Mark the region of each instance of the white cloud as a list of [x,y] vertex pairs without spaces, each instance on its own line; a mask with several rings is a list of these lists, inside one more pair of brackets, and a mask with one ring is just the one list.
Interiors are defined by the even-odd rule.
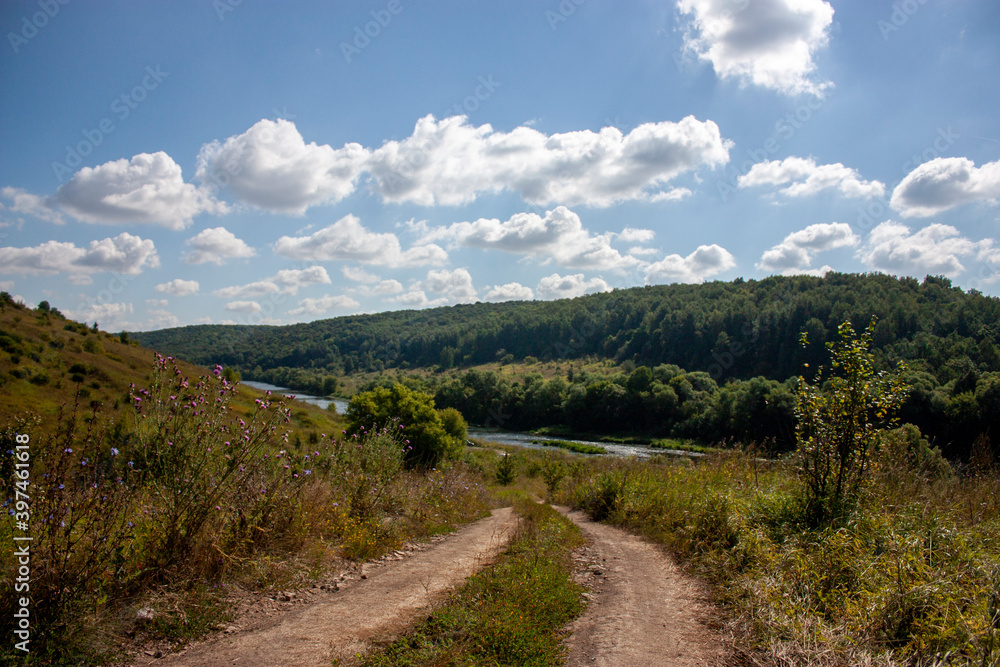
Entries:
[[937,158],[918,166],[902,180],[893,192],[890,205],[904,217],[927,217],[963,204],[979,201],[994,205],[1000,196],[1000,161],[991,162],[977,168],[971,159],[954,157],[950,158]]
[[398,239],[393,233],[375,233],[365,228],[356,216],[348,215],[333,224],[308,236],[298,237],[283,236],[274,244],[275,253],[286,258],[313,261],[332,261],[336,260],[355,261],[366,264],[396,267],[406,267],[443,264],[447,259],[447,253],[440,247],[434,244],[416,245],[403,252]]
[[858,198],[882,197],[885,192],[885,185],[878,181],[863,181],[856,170],[847,167],[840,163],[818,165],[810,158],[790,157],[780,161],[765,161],[757,163],[745,174],[739,177],[738,184],[740,188],[765,185],[783,185],[787,183],[793,183],[779,191],[783,194],[790,197],[810,196],[827,189],[837,189],[843,196]]
[[141,273],[144,268],[158,268],[159,259],[153,242],[127,233],[123,233],[115,237],[91,241],[87,248],[81,248],[69,242],[48,241],[38,246],[24,248],[0,247],[0,266],[3,273],[35,274],[74,273],[93,273],[114,271],[130,275]]
[[507,284],[488,287],[485,299],[486,301],[495,302],[518,300],[534,300],[534,294],[531,288],[524,286],[517,282],[512,282]]
[[403,291],[403,286],[399,281],[392,279],[387,280],[382,280],[372,286],[364,285],[357,289],[364,295],[383,295],[396,294]]
[[81,322],[99,322],[100,329],[106,331],[112,331],[126,329],[127,317],[133,313],[134,309],[131,303],[115,302],[117,303],[105,303],[89,304],[77,310],[66,310],[66,315],[71,319]]
[[779,244],[764,252],[757,266],[759,269],[793,274],[803,273],[811,263],[815,253],[821,252],[841,247],[858,245],[860,238],[853,232],[848,224],[835,222],[814,224],[790,234]]
[[433,270],[429,271],[425,282],[426,288],[447,298],[449,303],[465,303],[477,301],[477,292],[474,288],[472,278],[468,270],[460,268],[452,271],[443,270],[437,271]]
[[877,226],[871,233],[866,244],[856,254],[869,267],[883,272],[921,277],[928,275],[956,276],[966,270],[959,258],[973,255],[990,247],[992,240],[975,243],[962,236],[955,227],[934,223],[914,233],[905,225],[888,220]]
[[251,314],[260,312],[262,309],[259,303],[255,301],[240,300],[230,302],[225,305],[225,310],[232,312],[237,312]]
[[153,308],[165,308],[170,302],[166,299],[146,299],[145,301],[147,306]]
[[251,257],[256,255],[256,251],[224,227],[216,227],[203,230],[193,237],[185,241],[185,245],[189,246],[192,250],[183,254],[181,259],[189,264],[201,264],[210,262],[220,266],[225,263],[226,259]]
[[397,303],[402,306],[413,308],[422,308],[432,306],[439,306],[447,304],[447,298],[443,297],[433,301],[429,300],[425,292],[422,290],[417,289],[387,300],[387,301]]
[[660,251],[654,248],[643,247],[639,246],[635,246],[628,249],[628,254],[633,256],[638,257],[645,255],[657,255]]
[[354,282],[369,283],[377,283],[380,279],[378,276],[368,273],[359,267],[348,267],[346,266],[342,268],[342,273],[344,277]]
[[149,316],[145,321],[136,323],[130,323],[127,329],[137,331],[144,331],[176,327],[180,326],[181,323],[178,317],[169,311],[161,309],[151,309],[147,312]]
[[52,203],[45,198],[29,193],[23,189],[11,187],[5,187],[0,190],[0,196],[12,201],[12,205],[6,208],[12,212],[27,215],[55,224],[64,224],[65,221],[60,213],[52,207]]
[[814,80],[813,75],[816,68],[813,57],[818,50],[826,45],[834,11],[830,3],[820,0],[677,0],[680,13],[691,16],[685,37],[685,52],[692,51],[702,59],[711,62],[716,73],[721,79],[736,78],[743,86],[750,83],[789,95],[805,93],[820,95],[832,84]]
[[677,187],[664,191],[649,195],[649,201],[653,203],[664,201],[680,201],[692,195],[693,193],[689,188],[683,187]]
[[593,236],[584,228],[578,215],[564,206],[559,206],[542,216],[535,213],[517,213],[504,222],[494,219],[480,219],[473,222],[461,222],[430,231],[424,240],[448,239],[463,246],[493,249],[529,256],[544,261],[551,260],[563,267],[596,270],[634,267],[640,263],[636,258],[625,256],[611,246],[612,234]]
[[630,242],[648,243],[650,241],[656,236],[653,230],[627,227],[618,235],[619,240]]
[[307,315],[314,316],[321,315],[333,309],[350,309],[358,307],[360,304],[352,298],[342,295],[330,295],[318,298],[307,298],[299,301],[299,307],[293,310],[289,311],[289,315]]
[[648,190],[702,166],[716,167],[727,163],[729,143],[721,138],[718,127],[713,121],[699,121],[691,115],[677,122],[644,123],[626,134],[611,126],[597,132],[588,130],[548,135],[523,125],[507,133],[494,131],[489,124],[473,128],[462,115],[437,121],[432,115],[419,119],[411,136],[401,141],[390,141],[373,151],[368,169],[374,181],[373,188],[388,202],[413,202],[422,205],[459,205],[471,202],[480,194],[507,190],[519,193],[525,200],[538,205],[550,204],[608,206],[619,201],[649,198]]
[[121,159],[90,168],[84,167],[58,189],[52,200],[73,217],[83,222],[111,224],[137,223],[162,225],[177,231],[191,225],[193,217],[204,212],[222,214],[228,212],[225,204],[215,201],[207,192],[183,181],[180,167],[164,151],[151,154],[143,153],[134,156],[131,160]]
[[611,286],[601,278],[585,279],[583,273],[564,276],[555,274],[542,278],[537,285],[535,292],[539,299],[549,299],[572,298],[591,293],[612,291]]
[[160,292],[172,295],[177,297],[190,295],[198,293],[200,288],[198,281],[192,280],[175,279],[165,283],[157,284],[154,289]]
[[645,284],[694,283],[702,282],[707,278],[737,266],[732,254],[717,244],[702,245],[686,257],[675,254],[670,255],[661,260],[646,267]]
[[203,146],[198,157],[197,178],[206,186],[215,189],[228,186],[244,201],[273,212],[303,214],[309,207],[339,201],[353,192],[358,178],[368,159],[368,151],[358,144],[352,142],[337,150],[328,145],[306,144],[293,122],[283,119],[273,120],[263,119],[242,134],[230,137],[223,142],[215,141]]
[[274,276],[250,283],[245,285],[228,287],[215,290],[212,295],[229,299],[235,299],[262,296],[266,294],[278,292],[286,294],[296,294],[300,287],[316,284],[331,284],[332,282],[325,268],[317,265],[301,270],[292,269],[280,270]]

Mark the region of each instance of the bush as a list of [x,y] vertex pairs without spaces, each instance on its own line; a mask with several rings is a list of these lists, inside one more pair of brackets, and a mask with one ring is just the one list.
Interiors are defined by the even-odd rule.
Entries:
[[446,430],[441,415],[434,407],[433,398],[429,395],[409,388],[401,384],[395,384],[390,388],[380,387],[355,395],[349,403],[347,414],[349,432],[360,435],[370,431],[377,431],[392,426],[397,427],[407,447],[404,461],[407,467],[431,468],[437,466],[446,456],[455,455],[464,441],[458,443]]
[[[901,379],[874,370],[875,362],[871,349],[875,323],[873,319],[866,331],[858,338],[849,321],[839,325],[840,341],[826,344],[831,351],[831,364],[840,374],[829,378],[821,389],[823,369],[819,369],[815,386],[800,376],[796,407],[799,474],[804,484],[804,507],[808,520],[815,526],[846,516],[853,511],[871,462],[905,397],[905,387]],[[803,345],[808,343],[803,333]]]

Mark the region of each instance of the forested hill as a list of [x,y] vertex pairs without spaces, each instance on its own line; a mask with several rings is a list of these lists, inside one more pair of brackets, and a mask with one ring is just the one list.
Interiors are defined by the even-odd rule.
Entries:
[[[142,344],[199,364],[218,363],[239,368],[250,379],[277,368],[303,369],[316,376],[403,367],[438,366],[446,368],[530,357],[545,360],[591,356],[646,365],[675,364],[690,371],[705,371],[721,383],[731,378],[765,377],[780,380],[802,373],[802,363],[821,364],[828,358],[823,343],[835,336],[838,325],[849,318],[861,330],[873,316],[879,318],[874,340],[884,363],[907,360],[912,370],[929,372],[941,383],[1000,369],[1000,299],[952,287],[948,279],[927,277],[924,281],[878,275],[829,273],[823,278],[802,276],[635,288],[554,301],[487,303],[344,317],[286,326],[202,325],[133,334]],[[804,330],[813,344],[804,349],[798,343]]]

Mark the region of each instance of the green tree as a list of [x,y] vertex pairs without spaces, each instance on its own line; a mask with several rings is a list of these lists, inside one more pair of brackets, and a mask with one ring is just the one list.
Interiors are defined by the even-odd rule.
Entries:
[[404,462],[408,468],[437,466],[443,458],[454,453],[457,448],[455,440],[446,430],[440,413],[434,407],[433,397],[425,393],[416,391],[398,383],[390,387],[379,387],[357,394],[350,400],[346,417],[349,431],[359,435],[377,430],[399,428],[406,447]]
[[[839,342],[826,343],[831,352],[831,367],[836,373],[821,386],[823,368],[819,369],[816,385],[800,376],[795,414],[798,420],[796,432],[799,457],[799,473],[804,485],[806,518],[816,526],[844,516],[853,511],[871,462],[883,439],[896,422],[895,413],[904,400],[906,388],[899,375],[875,371],[875,358],[871,351],[875,319],[859,337],[848,321],[839,326]],[[803,333],[802,344],[809,344]],[[899,372],[906,368],[900,362]]]
[[439,411],[444,429],[455,442],[463,444],[468,440],[468,424],[460,412],[454,408],[448,407]]

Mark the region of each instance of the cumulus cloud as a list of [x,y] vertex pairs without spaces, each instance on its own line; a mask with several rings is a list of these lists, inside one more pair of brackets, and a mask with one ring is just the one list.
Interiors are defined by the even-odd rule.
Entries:
[[249,284],[218,289],[213,292],[214,296],[231,299],[236,299],[262,296],[266,294],[280,292],[286,294],[296,294],[299,288],[315,284],[331,284],[332,282],[325,268],[317,265],[302,270],[290,269],[282,270],[273,276]]
[[151,154],[143,153],[136,155],[130,160],[122,159],[97,166],[83,168],[57,190],[51,201],[82,222],[112,224],[155,224],[178,230],[189,227],[193,217],[203,212],[222,214],[228,212],[226,205],[213,199],[207,192],[183,181],[180,166],[164,151]]
[[164,293],[179,297],[198,293],[200,288],[198,281],[192,280],[175,279],[168,282],[155,285],[155,290]]
[[513,282],[486,288],[487,292],[485,296],[485,301],[496,302],[519,300],[534,300],[534,294],[532,289],[517,282]]
[[915,276],[940,275],[954,277],[966,270],[959,258],[978,254],[989,249],[993,240],[976,243],[962,236],[956,228],[949,225],[934,223],[914,233],[908,226],[888,220],[877,226],[871,233],[866,244],[857,253],[859,259],[873,269],[889,273]]
[[822,0],[678,0],[678,10],[691,18],[684,39],[685,52],[692,52],[710,63],[721,79],[738,79],[742,85],[752,84],[790,95],[805,93],[820,95],[832,84],[814,79],[815,66],[814,54],[827,44],[834,13],[833,6]]
[[121,302],[106,303],[92,303],[75,310],[66,310],[66,315],[71,319],[82,322],[98,322],[102,330],[107,331],[121,330],[125,328],[128,316],[134,312],[133,304]]
[[858,172],[839,163],[819,165],[811,158],[790,157],[780,161],[764,161],[756,164],[745,174],[739,177],[738,184],[740,188],[767,185],[777,186],[792,183],[780,190],[781,194],[791,197],[811,196],[823,190],[834,189],[840,192],[843,196],[857,198],[882,197],[885,192],[885,185],[877,180],[869,181],[862,180]]
[[87,248],[81,248],[70,242],[49,241],[34,247],[0,247],[0,272],[11,274],[53,274],[63,272],[74,274],[108,272],[112,271],[124,274],[133,275],[141,273],[144,268],[157,268],[160,264],[153,241],[123,233],[115,237],[91,241]]
[[694,283],[701,283],[707,278],[737,266],[735,260],[731,253],[717,244],[702,245],[686,257],[675,254],[670,255],[659,261],[646,266],[645,284]]
[[0,190],[0,196],[11,201],[10,205],[5,207],[0,204],[0,208],[5,208],[15,213],[28,215],[55,224],[61,224],[65,222],[63,216],[52,207],[52,202],[45,198],[28,192],[19,188],[5,187]]
[[443,295],[451,303],[465,303],[477,301],[477,292],[473,285],[472,277],[467,269],[460,268],[452,271],[443,270],[437,271],[433,270],[428,272],[425,284],[427,289]]
[[683,187],[679,187],[655,193],[649,196],[649,201],[655,203],[663,201],[680,201],[693,194],[693,193],[689,188]]
[[329,295],[318,298],[306,298],[300,301],[298,308],[289,311],[289,315],[305,315],[314,316],[321,315],[333,309],[352,309],[358,307],[360,304],[350,297],[342,295]]
[[602,207],[624,200],[644,199],[653,196],[650,191],[680,175],[704,166],[715,167],[727,163],[730,144],[721,138],[718,126],[713,121],[700,121],[691,116],[677,122],[644,123],[626,134],[613,127],[548,135],[523,125],[508,132],[497,132],[488,124],[474,128],[463,115],[437,120],[430,115],[418,120],[412,135],[401,141],[390,141],[372,152],[368,170],[374,181],[373,189],[389,202],[413,202],[422,205],[458,205],[472,202],[479,194],[512,190],[533,204],[580,204]]
[[256,251],[224,227],[216,227],[203,230],[193,237],[184,242],[192,249],[182,255],[182,260],[189,264],[196,264],[211,263],[222,266],[227,259],[252,257],[256,255]]
[[232,312],[236,312],[250,314],[261,312],[262,308],[258,302],[250,300],[239,300],[230,302],[225,305],[225,310]]
[[779,244],[764,252],[757,266],[761,270],[780,272],[788,274],[808,272],[807,268],[811,264],[814,254],[841,247],[858,245],[860,238],[853,232],[848,224],[835,222],[814,224],[790,234]]
[[950,158],[937,158],[918,166],[905,177],[893,191],[890,205],[904,217],[927,217],[966,203],[979,201],[994,205],[1000,196],[1000,161],[991,162],[977,168],[972,160],[965,158],[954,157]]
[[647,243],[655,237],[655,233],[653,230],[645,229],[641,229],[626,227],[618,236],[621,241],[632,242]]
[[369,283],[376,283],[381,279],[377,276],[369,273],[358,267],[348,267],[346,266],[342,268],[342,273],[344,277],[354,282]]
[[[542,216],[529,212],[516,214],[504,222],[497,219],[480,219],[473,222],[461,222],[429,231],[424,240],[447,239],[462,246],[501,250],[546,261],[551,260],[563,267],[601,270],[633,267],[641,263],[637,258],[622,255],[618,250],[611,247],[612,234],[593,236],[584,228],[578,215],[564,206],[559,206]],[[644,236],[647,230],[632,230]]]
[[365,228],[356,216],[348,215],[333,224],[310,235],[298,237],[283,236],[275,243],[274,250],[276,254],[286,258],[310,261],[332,261],[337,260],[356,261],[365,264],[399,267],[406,267],[443,264],[447,259],[447,254],[440,246],[433,244],[417,245],[403,251],[395,234],[372,232]]
[[[459,303],[470,303],[478,301],[477,291],[474,287],[471,275],[466,269],[460,268],[452,271],[442,270],[438,271],[434,270],[429,271],[424,281],[419,281],[412,285],[409,291],[386,300],[395,303],[408,307],[415,308],[449,305]],[[426,295],[428,291],[438,294],[437,298],[432,299]]]
[[311,206],[336,202],[351,194],[368,158],[368,151],[358,144],[350,143],[339,149],[311,142],[306,144],[293,122],[283,119],[273,120],[263,119],[242,134],[230,137],[223,142],[215,141],[203,146],[198,157],[196,178],[207,187],[215,189],[228,186],[241,199],[263,209],[274,212],[302,214]]
[[363,285],[357,290],[364,295],[383,295],[396,294],[403,291],[403,286],[398,280],[392,279],[387,280],[382,280],[373,285]]
[[582,273],[563,276],[555,273],[540,280],[535,291],[538,297],[545,300],[576,297],[591,293],[611,291],[611,286],[601,278],[593,278],[587,281]]

